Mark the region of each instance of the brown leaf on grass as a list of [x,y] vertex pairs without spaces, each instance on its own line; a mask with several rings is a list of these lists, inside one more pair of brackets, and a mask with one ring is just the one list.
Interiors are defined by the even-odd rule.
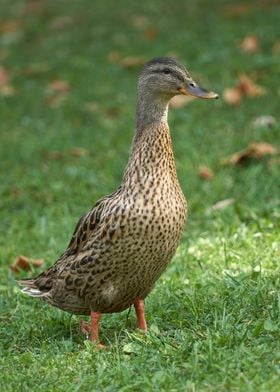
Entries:
[[260,39],[255,35],[247,35],[243,40],[240,45],[240,47],[244,52],[249,53],[255,53],[259,51],[260,49]]
[[222,7],[222,12],[225,17],[232,17],[241,16],[247,14],[252,11],[253,6],[249,4],[245,4],[245,2],[239,3],[234,2],[231,4],[229,4]]
[[40,0],[31,0],[27,2],[25,2],[22,12],[25,16],[25,14],[29,15],[31,13],[37,13],[41,12],[42,9],[44,5],[44,2]]
[[195,99],[195,97],[182,95],[178,95],[176,96],[175,96],[171,99],[169,104],[170,108],[180,108],[185,106],[189,103]]
[[10,72],[6,69],[4,67],[0,66],[0,87],[2,87],[4,85],[8,84],[10,81]]
[[208,167],[204,165],[203,165],[199,167],[199,169],[198,173],[200,178],[207,181],[211,181],[213,179],[214,175],[213,171]]
[[84,157],[88,155],[89,154],[89,150],[85,148],[81,147],[76,147],[74,148],[70,151],[70,152],[72,156],[77,157]]
[[11,75],[9,71],[5,68],[1,66],[0,67],[0,94],[4,96],[11,96],[15,94],[15,90],[13,86],[10,83]]
[[241,74],[238,78],[238,84],[234,87],[232,88],[228,88],[224,90],[223,97],[225,101],[226,102],[231,105],[238,105],[241,103],[244,96],[255,97],[261,96],[265,94],[266,92],[265,88],[256,84],[249,76],[245,74]]
[[277,153],[277,149],[275,147],[268,143],[264,142],[254,142],[256,143],[251,143],[247,148],[232,155],[224,160],[224,164],[233,165],[241,165],[246,163],[250,160],[255,159],[259,160],[263,158],[268,155],[274,155]]
[[115,118],[119,116],[121,112],[120,108],[119,107],[115,107],[111,106],[113,107],[108,107],[106,110],[106,115],[110,118]]
[[19,255],[14,262],[10,267],[13,272],[15,273],[19,273],[21,269],[26,270],[31,270],[33,266],[34,267],[37,268],[41,267],[44,263],[44,260],[42,259],[30,259],[22,255]]
[[44,153],[44,157],[47,159],[52,160],[61,160],[63,157],[63,153],[60,151],[55,150],[51,151],[47,151]]
[[44,264],[44,260],[42,259],[31,259],[30,262],[31,265],[36,268],[42,267]]
[[120,61],[120,65],[124,67],[125,68],[129,68],[138,66],[142,65],[146,62],[146,58],[145,58],[142,56],[129,56],[122,58]]
[[49,83],[46,90],[46,101],[49,107],[55,108],[59,106],[65,99],[71,88],[69,82],[57,79]]
[[53,80],[53,81],[49,83],[48,88],[49,91],[52,92],[62,93],[65,94],[69,92],[70,90],[70,86],[69,82],[56,79],[58,80]]
[[120,53],[117,51],[112,51],[107,54],[107,59],[112,63],[118,63],[120,61],[121,57]]
[[254,142],[249,145],[250,152],[250,156],[253,158],[258,159],[262,159],[264,156],[269,155],[275,155],[277,152],[277,148],[270,144],[265,142]]
[[215,211],[222,210],[231,205],[235,202],[235,199],[233,198],[229,198],[227,199],[226,199],[219,201],[209,208],[208,208],[207,212],[211,212]]
[[224,101],[231,105],[235,106],[240,105],[240,104],[242,100],[242,94],[239,88],[237,87],[233,88],[229,88],[225,89],[223,93],[223,97]]
[[10,194],[16,198],[20,196],[22,194],[22,190],[21,188],[17,186],[13,186],[10,190]]
[[137,67],[142,65],[146,62],[146,58],[142,56],[131,56],[121,57],[121,55],[119,51],[112,51],[107,54],[107,58],[111,63],[115,63],[125,68]]
[[1,23],[0,28],[1,33],[3,33],[5,34],[14,32],[18,30],[22,27],[22,20],[18,19],[10,19],[12,20],[7,20]]
[[247,96],[253,97],[257,97],[265,94],[266,90],[261,86],[257,85],[249,76],[245,74],[241,74],[239,77],[239,82],[238,87],[243,94]]
[[148,41],[152,41],[155,40],[158,34],[158,33],[155,27],[153,26],[149,26],[144,32],[144,36]]

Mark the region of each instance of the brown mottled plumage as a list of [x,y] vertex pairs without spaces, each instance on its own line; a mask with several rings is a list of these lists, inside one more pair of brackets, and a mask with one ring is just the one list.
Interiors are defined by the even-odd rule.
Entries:
[[[178,182],[167,120],[168,102],[176,94],[189,94],[205,98],[216,98],[216,94],[206,91],[195,84],[186,69],[176,60],[169,58],[158,58],[150,61],[143,68],[139,76],[137,96],[136,132],[129,161],[120,186],[114,193],[101,199],[78,223],[68,247],[56,263],[34,279],[22,280],[18,283],[26,287],[22,290],[32,296],[40,297],[52,305],[71,313],[87,315],[122,311],[135,303],[138,319],[143,313],[143,299],[147,296],[173,256],[181,237],[186,219],[186,203]],[[146,324],[139,321],[138,325],[146,330]],[[98,336],[92,335],[92,340],[98,340]]]

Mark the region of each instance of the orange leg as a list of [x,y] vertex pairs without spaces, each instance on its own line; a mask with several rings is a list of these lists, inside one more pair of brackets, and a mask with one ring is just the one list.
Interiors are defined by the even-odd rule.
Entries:
[[99,342],[99,321],[101,317],[101,314],[98,312],[91,312],[91,341],[95,343],[98,342]]
[[140,299],[135,301],[134,305],[137,317],[137,324],[138,328],[144,331],[147,331],[147,324],[145,319],[144,306],[144,300]]
[[105,346],[99,342],[99,321],[101,317],[101,313],[99,312],[91,312],[91,323],[87,323],[83,321],[80,324],[80,328],[82,333],[90,334],[90,338],[93,343],[98,347],[96,348],[105,348]]

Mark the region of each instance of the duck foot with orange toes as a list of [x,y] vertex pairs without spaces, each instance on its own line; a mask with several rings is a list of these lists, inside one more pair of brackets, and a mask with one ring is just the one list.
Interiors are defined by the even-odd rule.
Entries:
[[[91,322],[80,321],[80,331],[88,336],[90,336],[90,340],[100,349],[106,348],[106,346],[100,343],[99,336],[99,322],[101,318],[101,313],[92,311],[90,317],[91,315]],[[144,308],[144,300],[137,300],[134,304],[135,309],[137,317],[137,327],[144,332],[148,331],[147,330],[147,325],[145,317]]]

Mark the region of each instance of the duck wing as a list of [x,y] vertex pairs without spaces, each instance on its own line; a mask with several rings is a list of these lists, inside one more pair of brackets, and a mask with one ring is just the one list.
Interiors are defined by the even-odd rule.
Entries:
[[57,262],[61,260],[61,258],[79,253],[84,247],[86,245],[88,245],[88,241],[94,237],[100,230],[106,221],[109,216],[114,213],[112,203],[115,199],[117,201],[119,195],[121,191],[120,187],[118,190],[111,194],[104,197],[98,201],[88,213],[81,217],[76,226],[68,246],[66,250],[61,257]]
[[68,246],[64,253],[60,257],[51,267],[44,271],[38,276],[34,278],[24,279],[19,280],[18,284],[24,287],[22,291],[27,294],[38,297],[44,296],[51,290],[58,279],[66,279],[68,274],[75,274],[75,270],[79,270],[83,262],[82,260],[88,258],[93,247],[97,247],[104,243],[109,239],[112,245],[114,229],[114,221],[118,220],[119,212],[122,213],[122,210],[118,204],[120,191],[119,188],[117,191],[99,200],[90,211],[83,216],[78,222],[75,229]]

